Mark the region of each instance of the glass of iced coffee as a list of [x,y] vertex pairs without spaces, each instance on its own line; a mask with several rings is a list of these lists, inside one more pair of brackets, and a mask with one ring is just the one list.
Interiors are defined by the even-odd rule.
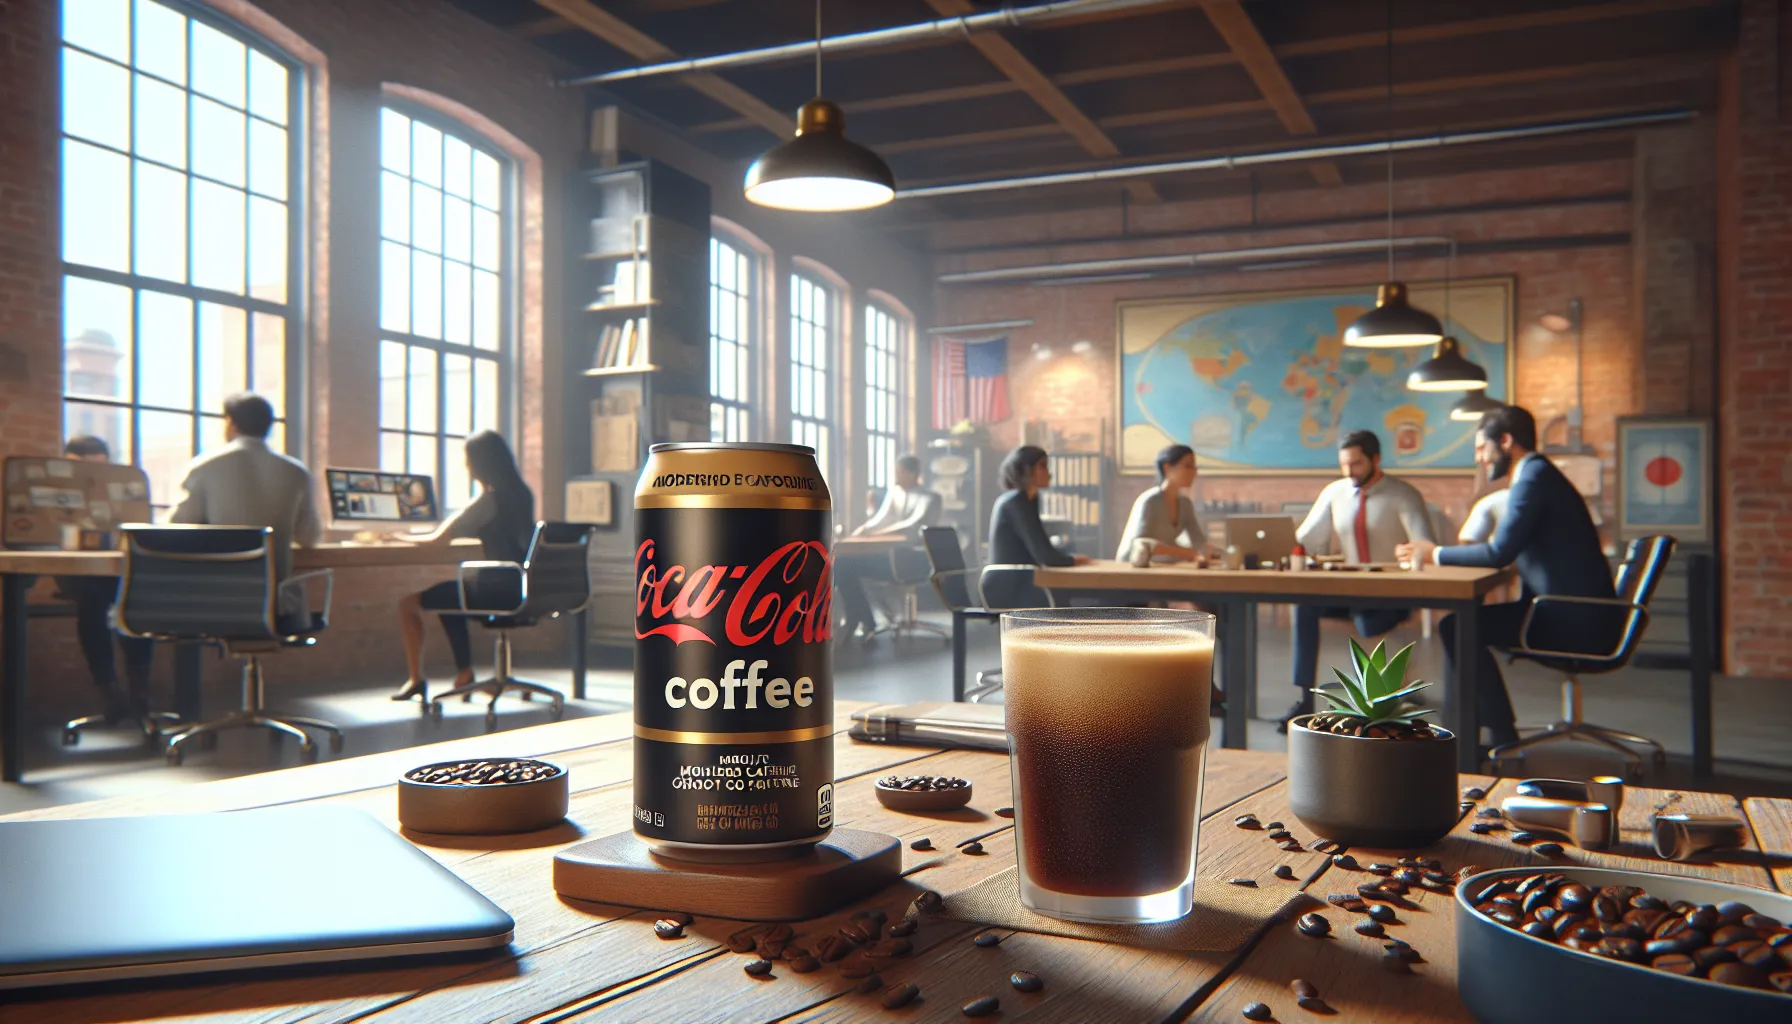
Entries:
[[1141,923],[1175,920],[1192,907],[1214,651],[1214,616],[1203,612],[1144,608],[1055,608],[1011,612],[1001,616],[1006,728],[1010,743],[1020,896],[1024,905],[1046,915],[1080,921]]

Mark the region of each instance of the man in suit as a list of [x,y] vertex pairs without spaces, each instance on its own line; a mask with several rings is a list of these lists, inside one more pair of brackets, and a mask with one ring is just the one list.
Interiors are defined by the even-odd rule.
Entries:
[[[1476,461],[1494,478],[1510,475],[1508,507],[1490,541],[1441,547],[1425,540],[1399,545],[1399,557],[1420,566],[1428,564],[1497,568],[1515,564],[1524,585],[1519,601],[1480,606],[1481,640],[1489,647],[1525,646],[1562,651],[1602,653],[1614,647],[1623,625],[1622,609],[1556,606],[1533,622],[1528,636],[1519,636],[1530,602],[1540,594],[1610,599],[1614,597],[1612,574],[1584,499],[1552,462],[1537,454],[1537,428],[1531,412],[1511,405],[1485,414],[1477,431]],[[1467,654],[1474,657],[1478,697],[1477,716],[1496,746],[1518,739],[1503,677],[1490,650],[1485,649]],[[1448,666],[1464,655],[1455,648],[1455,615],[1440,622]]]

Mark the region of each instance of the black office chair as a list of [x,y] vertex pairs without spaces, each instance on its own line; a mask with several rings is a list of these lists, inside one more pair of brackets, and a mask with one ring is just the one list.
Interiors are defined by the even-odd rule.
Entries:
[[891,575],[900,603],[898,609],[890,613],[888,622],[874,630],[872,636],[890,632],[900,639],[904,633],[930,633],[950,642],[951,633],[949,629],[920,619],[918,589],[933,579],[932,556],[924,550],[903,546],[890,550]]
[[[242,706],[228,715],[184,728],[170,739],[166,753],[170,764],[179,765],[189,742],[230,728],[259,727],[296,738],[306,759],[315,758],[316,748],[306,729],[328,733],[333,752],[343,749],[343,733],[337,726],[319,719],[266,712],[261,657],[284,649],[315,645],[315,634],[327,628],[334,579],[329,569],[277,581],[271,530],[265,527],[124,525],[125,557],[117,613],[118,629],[129,635],[159,640],[216,642],[226,656],[244,659]],[[322,584],[322,607],[314,607],[309,598],[313,584]]]
[[476,694],[490,694],[486,715],[489,724],[495,722],[497,701],[505,690],[517,690],[526,701],[538,694],[551,699],[550,717],[557,720],[563,715],[565,697],[558,689],[512,677],[511,629],[532,627],[545,620],[578,611],[590,600],[588,553],[594,527],[587,524],[538,521],[524,562],[470,561],[460,565],[460,596],[462,609],[485,627],[498,631],[494,646],[494,673],[490,679],[475,680],[431,698],[425,706],[430,714],[441,717],[442,701],[458,696],[466,703]]
[[[1608,673],[1627,666],[1645,633],[1649,619],[1648,606],[1676,546],[1675,538],[1659,534],[1631,541],[1614,583],[1616,597],[1611,599],[1545,595],[1534,598],[1520,631],[1520,646],[1508,649],[1512,659],[1524,658],[1563,673],[1561,692],[1564,719],[1540,732],[1492,749],[1488,755],[1495,763],[1525,749],[1558,740],[1580,739],[1610,748],[1623,756],[1633,770],[1641,770],[1642,758],[1628,743],[1652,748],[1654,762],[1658,769],[1666,764],[1665,750],[1657,740],[1589,724],[1582,719],[1582,698],[1578,680],[1579,675]],[[1608,654],[1584,654],[1545,649],[1532,642],[1532,628],[1540,610],[1546,617],[1554,609],[1574,606],[1605,607],[1624,619],[1617,643]]]

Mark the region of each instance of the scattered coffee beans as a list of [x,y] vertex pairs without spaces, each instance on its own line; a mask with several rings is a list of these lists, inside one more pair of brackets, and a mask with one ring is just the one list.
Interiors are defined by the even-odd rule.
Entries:
[[1346,870],[1354,870],[1358,868],[1358,863],[1353,856],[1346,854],[1334,855],[1331,859],[1333,865]]
[[1328,934],[1330,930],[1330,923],[1325,917],[1317,913],[1310,912],[1301,916],[1297,921],[1297,928],[1301,933],[1310,937],[1322,937]]
[[796,973],[803,974],[813,972],[821,966],[820,961],[808,954],[789,960],[791,970]]
[[983,855],[985,851],[980,841],[972,841],[964,845],[961,849],[963,853],[970,855]]
[[1254,878],[1238,877],[1228,879],[1229,884],[1244,887],[1257,887],[1257,883]]
[[1392,923],[1397,920],[1397,916],[1393,908],[1384,904],[1379,903],[1370,905],[1367,909],[1368,917],[1372,920],[1383,924]]
[[980,933],[974,937],[973,942],[976,946],[986,948],[993,947],[997,945],[1001,942],[1003,937],[998,933],[990,931],[986,931]]
[[1372,862],[1363,869],[1370,873],[1385,877],[1391,875],[1395,869],[1394,865],[1381,862]]
[[910,844],[911,849],[917,851],[925,851],[934,849],[933,845],[928,837],[923,836],[913,840]]
[[1297,998],[1316,998],[1319,994],[1319,989],[1311,982],[1297,978],[1290,983],[1290,988]]
[[1286,864],[1280,864],[1275,867],[1273,874],[1278,878],[1286,880],[1294,880],[1296,876],[1291,866]]
[[1234,819],[1235,826],[1244,829],[1249,829],[1253,830],[1261,828],[1261,824],[1255,816],[1247,813],[1239,816]]
[[755,977],[767,976],[771,973],[773,965],[768,959],[754,959],[746,963],[743,968],[746,973]]
[[885,1009],[896,1009],[908,1005],[921,993],[919,987],[911,982],[899,986],[893,987],[886,992],[882,1002]]
[[987,1016],[995,1012],[999,1007],[999,1001],[996,997],[985,995],[964,1004],[961,1009],[964,1016],[975,1018]]
[[727,943],[730,950],[735,953],[743,954],[752,952],[756,945],[756,939],[750,935],[737,934],[729,937]]
[[1348,894],[1330,894],[1326,897],[1328,902],[1349,912],[1362,912],[1366,907],[1365,901],[1356,895]]
[[1508,837],[1512,843],[1527,844],[1535,841],[1536,837],[1534,834],[1528,831],[1518,830],[1511,833]]
[[1370,919],[1366,919],[1357,922],[1353,927],[1357,933],[1371,937],[1382,937],[1385,933],[1384,927],[1380,922]]
[[1292,838],[1292,834],[1284,829],[1279,829],[1268,834],[1268,838],[1272,841],[1277,842],[1283,842]]
[[996,808],[993,813],[999,817],[1010,819],[1014,818],[1014,810],[1012,806],[1005,805]]
[[1470,825],[1470,832],[1477,835],[1485,835],[1495,831],[1495,826],[1489,823],[1479,822]]
[[1476,817],[1482,819],[1498,819],[1503,818],[1503,812],[1498,808],[1488,807],[1476,811]]
[[1559,856],[1563,853],[1564,849],[1561,844],[1553,842],[1545,842],[1534,845],[1533,850],[1537,853],[1546,856],[1552,857]]
[[920,775],[910,776],[890,776],[879,780],[878,785],[888,789],[895,789],[911,791],[931,791],[961,789],[968,787],[972,784],[966,779],[953,777]]
[[1301,852],[1301,846],[1298,841],[1290,839],[1279,843],[1279,848],[1286,852]]
[[1031,993],[1040,991],[1044,986],[1043,980],[1030,972],[1018,971],[1010,975],[1010,984],[1017,990],[1024,993]]
[[653,929],[656,935],[663,940],[669,940],[681,938],[683,925],[675,919],[661,919],[654,922]]
[[1283,828],[1283,823],[1279,821],[1273,821],[1265,824],[1265,828],[1269,830],[1278,830]]
[[871,994],[883,988],[884,982],[880,974],[872,973],[863,978],[855,988],[855,992],[859,994]]
[[836,963],[852,953],[852,943],[839,936],[824,936],[816,945],[815,955],[824,963]]
[[1486,793],[1483,788],[1475,786],[1471,786],[1463,789],[1462,794],[1465,799],[1473,801],[1484,799]]
[[1302,997],[1297,1000],[1297,1006],[1304,1011],[1317,1014],[1330,1014],[1336,1012],[1321,999],[1316,997]]
[[943,897],[937,892],[929,890],[923,892],[915,898],[912,905],[922,911],[930,913],[938,911],[943,905]]
[[1269,1021],[1273,1019],[1273,1012],[1270,1007],[1261,1002],[1250,1002],[1243,1008],[1242,1013],[1246,1019],[1254,1021]]

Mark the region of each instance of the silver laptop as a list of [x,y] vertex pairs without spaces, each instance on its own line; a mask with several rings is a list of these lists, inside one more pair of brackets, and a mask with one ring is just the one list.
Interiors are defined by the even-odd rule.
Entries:
[[1272,563],[1290,554],[1296,542],[1296,527],[1292,517],[1284,515],[1243,515],[1226,518],[1226,543],[1236,548],[1241,557],[1248,554],[1256,554],[1262,563]]
[[513,938],[514,919],[433,859],[362,811],[335,807],[292,807],[209,814],[0,822],[0,989],[64,984],[501,947]]

